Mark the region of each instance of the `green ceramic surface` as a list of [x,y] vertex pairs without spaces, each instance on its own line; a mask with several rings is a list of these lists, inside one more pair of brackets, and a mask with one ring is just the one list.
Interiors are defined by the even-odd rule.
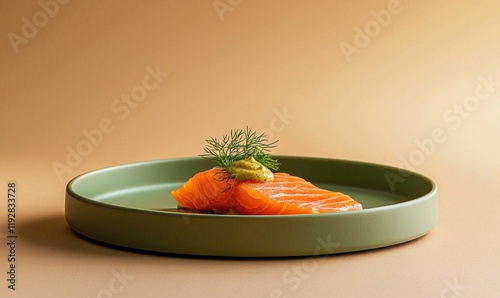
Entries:
[[[121,165],[97,170],[76,177],[67,184],[65,205],[67,222],[74,231],[94,240],[118,246],[148,251],[189,255],[232,257],[258,257],[307,256],[350,252],[378,248],[398,244],[418,238],[428,233],[436,226],[438,218],[437,186],[432,180],[419,174],[381,165],[343,160],[288,156],[275,156],[282,165],[280,170],[305,179],[320,187],[345,193],[362,203],[364,210],[325,214],[260,216],[201,214],[178,211],[176,202],[169,192],[179,187],[197,172],[211,168],[213,164],[199,157],[159,160]],[[392,189],[387,177],[392,179]]]

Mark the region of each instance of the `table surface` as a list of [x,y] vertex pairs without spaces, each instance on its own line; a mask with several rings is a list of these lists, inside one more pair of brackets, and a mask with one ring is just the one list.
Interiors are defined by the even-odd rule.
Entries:
[[[500,177],[499,136],[500,82],[500,5],[495,1],[454,1],[453,6],[431,1],[371,1],[360,4],[325,1],[302,3],[233,0],[201,1],[86,2],[49,0],[37,2],[4,2],[0,4],[1,61],[0,74],[2,113],[0,117],[0,243],[0,297],[477,297],[500,297],[500,250],[498,182]],[[432,177],[439,187],[439,224],[429,234],[412,242],[381,249],[316,258],[236,259],[197,258],[141,253],[102,245],[79,236],[68,227],[64,215],[65,186],[74,176],[99,168],[131,162],[199,155],[206,139],[247,125],[279,142],[274,154],[350,159],[402,167]],[[16,182],[15,248],[11,249],[8,227],[8,182]],[[15,291],[8,288],[10,265],[15,265]],[[15,253],[15,263],[8,258]]]

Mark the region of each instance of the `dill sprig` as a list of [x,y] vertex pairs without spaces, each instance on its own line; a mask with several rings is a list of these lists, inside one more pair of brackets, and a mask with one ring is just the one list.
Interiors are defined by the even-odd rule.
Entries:
[[214,161],[218,166],[224,169],[227,173],[231,165],[236,161],[246,159],[252,157],[257,161],[266,167],[271,170],[277,171],[280,165],[277,160],[273,159],[269,155],[270,150],[276,146],[277,141],[269,143],[265,135],[266,134],[258,134],[250,128],[247,127],[245,130],[238,129],[232,130],[229,135],[223,135],[222,140],[212,137],[206,141],[207,145],[204,149],[205,154],[199,155],[203,158]]

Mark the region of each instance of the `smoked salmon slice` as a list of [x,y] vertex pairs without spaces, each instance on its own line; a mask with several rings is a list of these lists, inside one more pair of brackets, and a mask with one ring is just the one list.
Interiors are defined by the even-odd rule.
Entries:
[[362,205],[347,195],[339,192],[335,192],[319,188],[304,179],[284,173],[275,173],[273,182],[257,182],[249,180],[239,182],[237,186],[234,190],[234,196],[233,207],[237,214],[243,214],[278,215],[281,214],[300,214],[323,213],[356,210],[362,209]]
[[235,182],[221,181],[213,178],[221,170],[211,169],[196,174],[181,187],[171,192],[180,207],[201,211],[211,211],[219,213],[233,213],[245,215],[267,215],[324,213],[354,210],[362,210],[362,205],[347,195],[319,188],[304,179],[284,173],[274,173],[274,180],[266,182],[247,180]]
[[185,183],[182,187],[171,192],[171,193],[178,203],[180,207],[200,211],[208,211],[220,213],[225,213],[229,212],[232,206],[232,192],[226,190],[232,185],[224,180],[220,181],[214,178],[221,171],[216,169],[210,169],[196,174]]

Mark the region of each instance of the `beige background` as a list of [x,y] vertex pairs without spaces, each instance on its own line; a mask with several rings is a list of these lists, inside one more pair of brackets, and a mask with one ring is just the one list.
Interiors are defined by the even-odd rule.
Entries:
[[[0,128],[0,234],[0,292],[2,297],[268,297],[333,297],[499,297],[500,254],[498,178],[500,174],[499,112],[500,98],[500,5],[497,1],[366,1],[354,4],[347,1],[140,1],[39,1],[2,1],[0,5],[0,97],[1,103]],[[64,187],[76,175],[102,167],[131,162],[200,154],[206,138],[248,125],[280,142],[275,154],[314,156],[359,160],[411,168],[436,180],[440,190],[440,222],[430,234],[416,241],[390,248],[317,259],[223,260],[141,254],[109,248],[77,237],[64,221]],[[18,182],[18,271],[16,292],[7,289],[6,203],[7,181]],[[87,134],[96,130],[103,120],[111,126],[91,147],[84,147]],[[120,101],[123,95],[141,91],[144,81],[148,89],[141,102],[132,102],[133,108]],[[149,79],[148,67],[160,69],[160,82]],[[87,156],[67,161],[68,152],[79,149]],[[129,278],[116,283],[117,272]],[[430,143],[429,138],[440,131],[441,136]],[[418,144],[428,144],[426,153]]]

